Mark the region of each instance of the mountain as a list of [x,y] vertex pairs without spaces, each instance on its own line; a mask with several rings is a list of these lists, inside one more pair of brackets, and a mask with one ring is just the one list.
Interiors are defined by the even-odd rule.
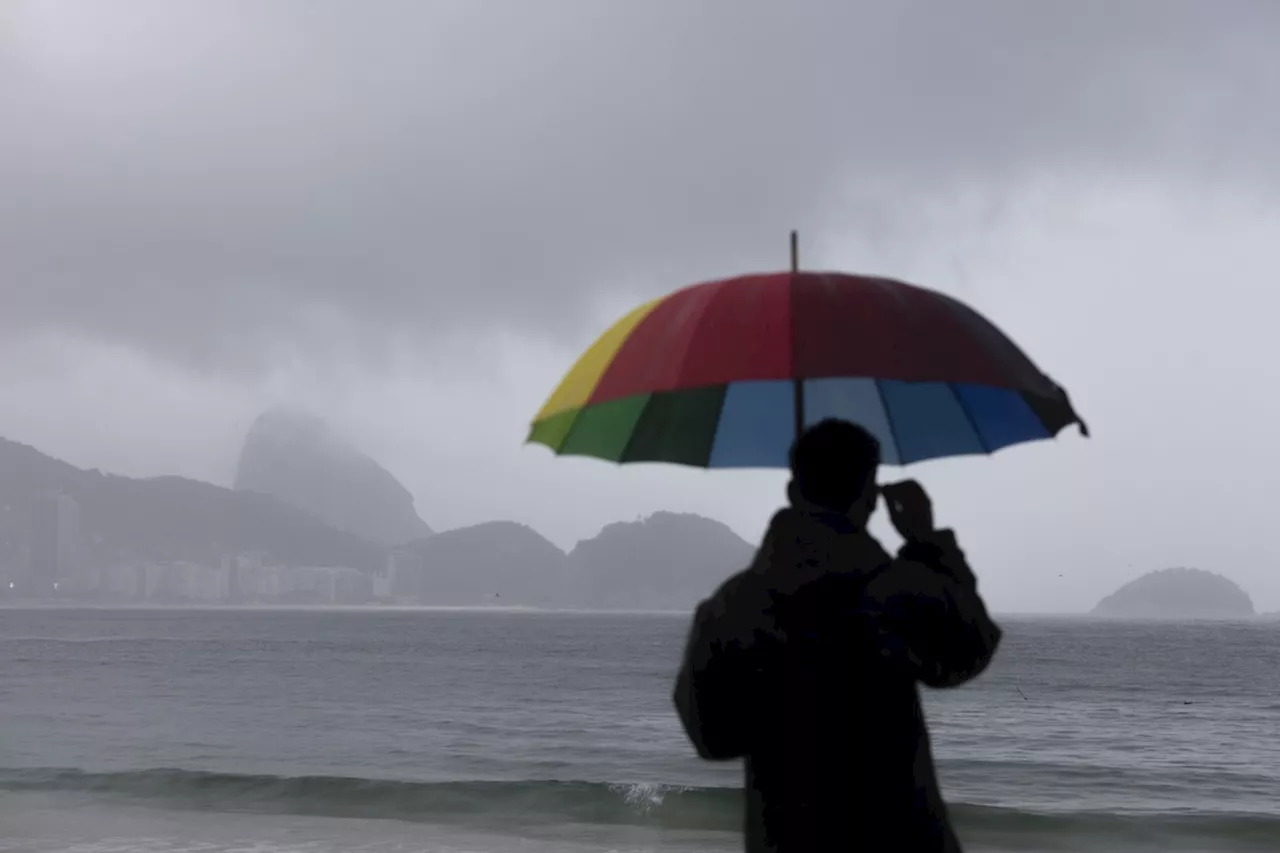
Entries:
[[570,597],[568,560],[564,552],[529,527],[511,521],[497,521],[442,532],[402,548],[419,557],[421,564],[411,585],[410,596],[423,604],[441,606],[497,605],[502,606],[564,606]]
[[[344,566],[378,573],[387,565],[386,548],[329,525],[311,513],[258,491],[229,489],[178,477],[135,479],[79,469],[26,446],[0,439],[0,574],[20,575],[32,556],[37,506],[48,508],[47,496],[62,494],[74,500],[76,539],[85,567],[106,568],[156,562],[217,566],[225,556],[258,551],[265,566]],[[608,609],[689,610],[726,578],[747,566],[754,549],[723,524],[700,516],[661,512],[641,521],[608,525],[597,536],[580,542],[568,555],[529,527],[512,522],[496,521],[415,539],[392,553],[392,593],[424,604],[463,606],[498,605]]]
[[1255,615],[1254,606],[1248,594],[1230,580],[1218,574],[1196,569],[1172,568],[1149,573],[1121,587],[1114,593],[1102,599],[1092,611],[1093,615],[1123,618],[1247,618]]
[[530,528],[513,522],[499,521],[442,532],[399,549],[413,553],[421,565],[410,570],[413,579],[400,587],[403,595],[422,604],[444,606],[494,605],[649,610],[689,610],[731,574],[746,567],[754,549],[723,524],[700,516],[661,512],[641,521],[608,525],[594,538],[580,542],[568,555]]
[[332,526],[387,548],[430,536],[432,531],[415,512],[413,495],[382,466],[335,434],[322,419],[311,415],[275,410],[262,414],[249,429],[239,459],[234,484],[236,490],[262,493],[308,512]]
[[568,556],[574,580],[574,602],[580,606],[609,609],[664,610],[690,610],[730,575],[747,567],[755,549],[722,523],[698,515],[658,512],[644,520],[607,525],[596,537],[579,542]]
[[257,550],[273,561],[292,565],[343,566],[373,570],[384,564],[381,547],[332,528],[312,516],[265,495],[232,490],[178,477],[134,479],[79,469],[22,444],[0,439],[0,568],[19,569],[30,546],[33,505],[41,498],[54,493],[66,494],[76,501],[80,543],[85,559],[100,565],[122,562],[186,560],[215,566],[223,554]]

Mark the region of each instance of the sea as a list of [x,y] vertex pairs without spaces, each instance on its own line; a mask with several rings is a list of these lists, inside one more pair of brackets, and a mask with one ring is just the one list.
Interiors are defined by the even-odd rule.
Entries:
[[[689,615],[417,610],[0,610],[0,850],[15,853],[430,851],[434,853],[577,853],[581,851],[730,851],[742,849],[741,766],[702,762],[691,752],[672,708],[671,693]],[[989,671],[965,687],[924,693],[944,793],[968,851],[1206,851],[1280,851],[1280,623],[1116,623],[1083,619],[1006,617],[1004,645]]]

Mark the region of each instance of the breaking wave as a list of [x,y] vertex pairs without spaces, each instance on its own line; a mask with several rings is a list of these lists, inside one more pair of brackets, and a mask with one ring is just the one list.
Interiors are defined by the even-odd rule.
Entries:
[[[465,824],[492,829],[554,824],[622,825],[735,832],[742,826],[742,795],[737,789],[666,785],[545,781],[479,782],[414,782],[345,777],[253,775],[166,769],[97,773],[71,769],[0,769],[0,789],[15,792],[46,792],[138,801],[152,806],[220,811],[394,820],[444,824]],[[951,807],[960,833],[978,843],[996,841],[1008,849],[1103,849],[1118,842],[1164,850],[1273,851],[1280,834],[1280,815],[1210,812],[1121,813],[1113,812],[1034,812],[958,803]]]

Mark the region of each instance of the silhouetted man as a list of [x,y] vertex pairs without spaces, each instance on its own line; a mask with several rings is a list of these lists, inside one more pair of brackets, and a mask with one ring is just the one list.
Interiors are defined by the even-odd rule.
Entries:
[[[680,717],[700,756],[712,760],[746,759],[746,851],[834,853],[838,851],[892,851],[896,853],[957,853],[962,849],[951,828],[937,782],[916,682],[935,687],[957,686],[979,674],[991,659],[1001,635],[976,591],[976,582],[950,531],[934,529],[931,501],[914,480],[877,489],[878,443],[867,431],[845,421],[826,420],[805,431],[791,451],[790,506],[775,514],[752,566],[731,578],[697,610],[674,696]],[[881,492],[904,545],[893,559],[865,528]]]

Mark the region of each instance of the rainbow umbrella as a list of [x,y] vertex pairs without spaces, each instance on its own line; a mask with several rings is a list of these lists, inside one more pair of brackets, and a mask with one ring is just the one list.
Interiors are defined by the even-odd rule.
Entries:
[[832,417],[859,423],[879,438],[885,463],[903,465],[933,458],[991,453],[1010,445],[1051,438],[1074,422],[1087,437],[1087,427],[1073,409],[1064,390],[1039,370],[1006,335],[977,312],[949,296],[899,281],[835,273],[797,271],[795,234],[792,235],[792,272],[748,275],[693,285],[634,309],[608,329],[578,360],[534,419],[527,442],[543,444],[559,455],[590,456],[621,463],[664,462],[711,468],[787,467],[789,447],[804,426]]

